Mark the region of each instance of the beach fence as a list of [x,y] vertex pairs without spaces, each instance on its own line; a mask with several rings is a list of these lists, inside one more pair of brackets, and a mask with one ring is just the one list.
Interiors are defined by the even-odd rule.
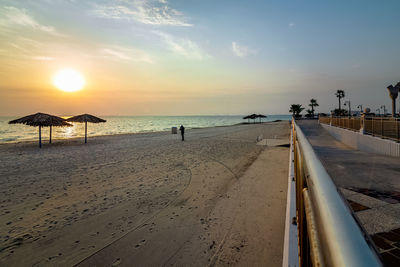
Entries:
[[396,141],[400,142],[400,118],[384,117],[369,116],[355,117],[333,117],[319,116],[319,122],[321,123],[346,129],[359,132],[366,134]]
[[[283,266],[383,266],[373,245],[356,220],[351,210],[339,192],[329,175],[316,155],[312,147],[293,119],[292,123],[291,160],[292,177],[289,176],[289,187],[294,184],[294,189],[287,203],[295,202],[296,212],[293,216],[287,216],[285,225],[297,225],[296,238],[298,242],[294,244],[288,240],[293,240],[292,232],[285,230],[285,240]],[[298,255],[297,260],[287,255],[292,250],[293,246],[298,246]]]

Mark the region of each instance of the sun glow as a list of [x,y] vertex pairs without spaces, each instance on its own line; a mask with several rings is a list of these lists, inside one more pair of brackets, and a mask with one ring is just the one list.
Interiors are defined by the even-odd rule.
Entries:
[[66,92],[74,92],[82,89],[85,83],[85,80],[83,76],[80,72],[73,69],[62,69],[57,72],[53,77],[53,84],[59,89]]

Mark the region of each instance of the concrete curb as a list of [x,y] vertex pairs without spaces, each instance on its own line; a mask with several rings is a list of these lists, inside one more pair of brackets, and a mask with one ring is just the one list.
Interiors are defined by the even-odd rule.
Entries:
[[296,183],[294,179],[294,154],[293,137],[291,133],[290,142],[289,170],[287,196],[286,215],[284,244],[282,267],[294,266],[292,267],[299,266],[298,238],[297,223],[293,225],[293,218],[296,218],[296,193],[295,189]]

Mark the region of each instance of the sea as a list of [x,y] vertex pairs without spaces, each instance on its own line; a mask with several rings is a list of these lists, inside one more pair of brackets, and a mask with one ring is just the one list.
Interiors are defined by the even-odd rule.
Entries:
[[[244,120],[242,115],[228,116],[224,116],[108,116],[100,117],[108,121],[105,123],[98,123],[96,124],[88,123],[88,136],[96,136],[135,133],[142,133],[153,132],[170,131],[172,127],[178,127],[183,124],[186,129],[233,125],[248,122],[248,120]],[[32,141],[38,139],[38,127],[29,126],[18,124],[8,124],[9,121],[20,117],[16,117],[9,116],[7,117],[0,117],[0,143],[9,143],[25,141]],[[84,123],[72,123],[73,127],[53,127],[52,132],[52,139],[64,139],[84,136]],[[278,120],[290,120],[292,115],[268,115],[267,118],[263,118],[262,121],[266,122]],[[49,138],[49,126],[42,128],[42,137],[44,141]],[[60,116],[66,118],[69,116]]]

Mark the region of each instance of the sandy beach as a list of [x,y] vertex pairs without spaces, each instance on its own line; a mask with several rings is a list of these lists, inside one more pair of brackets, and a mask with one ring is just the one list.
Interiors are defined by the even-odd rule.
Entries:
[[89,138],[88,145],[82,144],[82,139],[59,140],[38,150],[37,143],[2,144],[0,150],[0,265],[5,266],[177,266],[281,266],[286,198],[289,152],[289,122],[281,122],[187,130],[184,143],[179,136],[166,133],[132,134]]

